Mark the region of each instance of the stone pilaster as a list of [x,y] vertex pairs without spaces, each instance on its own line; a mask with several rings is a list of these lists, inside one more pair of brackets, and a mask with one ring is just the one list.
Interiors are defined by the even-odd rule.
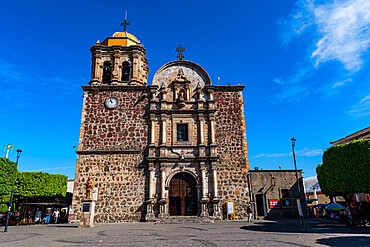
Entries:
[[169,217],[168,208],[168,200],[166,196],[165,189],[165,177],[166,179],[165,167],[161,167],[160,172],[161,170],[161,199],[157,202],[159,203],[160,211],[158,217],[164,219],[162,218],[167,218]]
[[151,221],[154,220],[154,216],[155,217],[153,208],[154,204],[154,197],[155,183],[154,179],[155,171],[154,165],[151,161],[149,164],[148,172],[149,171],[148,190],[148,200],[146,201],[147,207],[146,219],[147,221]]
[[131,83],[132,82],[134,83],[139,82],[138,65],[139,67],[139,55],[138,53],[134,53],[133,56],[132,77]]
[[213,211],[213,216],[217,219],[221,219],[221,215],[219,207],[219,204],[220,200],[218,196],[218,192],[217,173],[217,167],[216,162],[212,162],[211,171],[212,175],[213,189],[213,197],[212,201]]
[[120,56],[119,50],[115,50],[114,52],[113,61],[112,81],[112,85],[117,85],[119,81],[120,74],[121,74],[119,70],[119,66],[120,60],[121,54]]
[[205,164],[204,162],[200,162],[200,168],[202,183],[202,197],[200,201],[201,207],[201,212],[200,216],[203,217],[207,217],[209,216],[208,212],[208,208],[207,206],[209,199],[207,194],[208,188],[208,184],[206,178],[206,169]]
[[101,64],[102,55],[99,53],[101,52],[95,52],[95,54],[92,59],[93,61],[93,65],[91,83],[92,85],[96,85],[97,84],[101,81],[102,81],[101,71],[102,67],[101,69],[102,62]]

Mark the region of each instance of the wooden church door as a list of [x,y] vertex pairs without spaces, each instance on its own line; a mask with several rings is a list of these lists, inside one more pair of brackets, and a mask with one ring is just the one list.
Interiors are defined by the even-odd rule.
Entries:
[[198,211],[196,182],[194,178],[190,175],[186,173],[180,173],[175,175],[172,179],[170,183],[169,196],[169,211],[170,215],[178,215],[182,216],[193,215],[197,215]]

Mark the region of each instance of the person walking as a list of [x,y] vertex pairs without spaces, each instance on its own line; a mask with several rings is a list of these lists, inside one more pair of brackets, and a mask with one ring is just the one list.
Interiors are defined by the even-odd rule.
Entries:
[[52,209],[48,208],[46,214],[45,220],[45,224],[49,224],[50,219],[51,215],[51,210]]
[[252,222],[252,210],[250,204],[247,208],[248,220],[248,222]]
[[54,224],[57,224],[58,218],[60,213],[58,209],[55,209],[54,214],[53,212],[54,220]]

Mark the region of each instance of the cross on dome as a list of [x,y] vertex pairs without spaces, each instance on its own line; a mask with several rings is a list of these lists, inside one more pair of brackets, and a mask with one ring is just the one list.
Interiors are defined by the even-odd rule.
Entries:
[[185,52],[185,47],[181,46],[183,45],[178,45],[178,47],[174,50],[179,53],[177,56],[180,61],[182,60],[183,57],[184,59],[184,54],[183,56],[182,52]]
[[119,25],[124,27],[123,32],[126,32],[126,27],[131,24],[127,21],[127,10],[126,12],[124,22]]

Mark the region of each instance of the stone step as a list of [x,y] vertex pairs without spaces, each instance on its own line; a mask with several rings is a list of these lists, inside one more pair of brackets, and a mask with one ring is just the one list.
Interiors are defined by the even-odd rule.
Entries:
[[162,219],[156,222],[155,224],[179,224],[200,223],[214,223],[214,220],[211,219],[206,217],[188,216],[172,216],[166,219]]

